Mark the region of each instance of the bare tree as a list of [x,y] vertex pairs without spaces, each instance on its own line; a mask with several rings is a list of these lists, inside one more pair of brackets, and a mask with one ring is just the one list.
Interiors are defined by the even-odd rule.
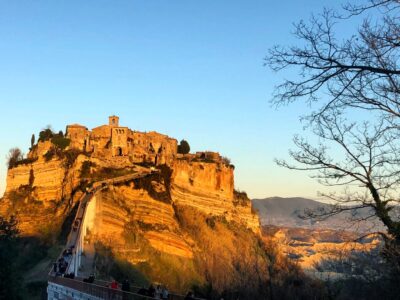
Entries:
[[352,123],[348,124],[338,113],[330,116],[319,116],[319,122],[315,124],[313,132],[321,141],[319,145],[313,146],[302,137],[295,137],[294,142],[298,151],[290,151],[290,155],[296,163],[291,163],[281,160],[275,161],[280,165],[290,169],[310,171],[313,173],[312,177],[318,179],[321,184],[329,186],[347,186],[347,193],[338,195],[333,193],[323,195],[336,203],[331,210],[308,211],[307,216],[315,218],[322,218],[340,213],[344,211],[367,207],[371,209],[372,214],[361,218],[376,217],[388,228],[388,233],[400,242],[400,223],[396,216],[392,216],[390,213],[400,201],[398,197],[398,190],[400,186],[400,168],[399,145],[400,135],[394,134],[388,127],[385,121],[381,120],[376,124],[365,122],[361,124]]
[[12,168],[16,166],[17,163],[23,159],[23,154],[19,148],[14,148],[10,149],[8,154],[7,157],[7,162],[8,168]]
[[[332,108],[336,109],[357,108],[379,111],[387,116],[400,117],[399,81],[400,71],[399,65],[400,51],[400,25],[398,11],[400,7],[400,2],[396,0],[370,0],[363,6],[346,5],[345,10],[348,14],[340,16],[331,10],[325,10],[319,17],[313,16],[308,23],[302,21],[295,25],[294,35],[299,41],[299,45],[286,47],[280,46],[273,47],[266,58],[266,64],[276,71],[288,68],[297,69],[299,77],[286,80],[277,87],[274,99],[275,104],[286,104],[303,98],[310,103],[321,103],[317,110],[312,116],[321,114]],[[374,22],[366,18],[356,33],[343,41],[336,36],[335,26],[341,21],[345,22],[346,17],[363,13],[366,9],[379,8],[379,19]]]
[[[309,22],[302,21],[296,24],[294,34],[299,42],[293,46],[274,46],[266,58],[266,64],[276,71],[287,69],[298,71],[292,77],[284,81],[276,88],[273,103],[279,106],[302,100],[314,108],[308,115],[303,116],[308,122],[309,127],[318,139],[319,144],[315,145],[300,137],[293,139],[298,150],[289,152],[295,163],[279,160],[277,164],[291,169],[309,171],[324,185],[345,187],[345,193],[327,194],[323,195],[336,203],[330,211],[307,211],[308,218],[324,218],[348,210],[367,207],[371,209],[371,215],[363,218],[377,218],[387,227],[387,232],[380,232],[387,245],[386,250],[391,253],[400,275],[400,221],[395,209],[400,199],[399,191],[400,177],[400,133],[399,129],[400,113],[400,0],[365,0],[363,5],[346,4],[340,14],[330,10],[324,10],[320,16],[312,16]],[[373,17],[366,17],[358,29],[352,36],[342,39],[337,36],[337,24],[367,12],[373,12]],[[346,120],[346,116],[352,116],[351,120]],[[369,118],[369,122],[360,121]],[[354,111],[359,113],[354,118]]]

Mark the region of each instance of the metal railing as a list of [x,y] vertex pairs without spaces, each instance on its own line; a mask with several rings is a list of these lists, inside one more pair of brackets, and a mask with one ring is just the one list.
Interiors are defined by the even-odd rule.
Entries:
[[[172,293],[168,292],[168,300],[184,300],[185,296],[183,295]],[[94,283],[95,285],[109,287],[111,283],[107,281],[96,279],[95,278]],[[138,291],[144,287],[134,285],[130,285],[130,291],[135,294],[138,294]],[[200,298],[194,297],[192,295],[192,299],[195,300],[204,300],[204,298]],[[155,298],[149,297],[146,298],[154,299]]]
[[56,277],[50,276],[48,282],[72,289],[85,294],[93,296],[98,298],[107,300],[111,299],[116,300],[143,300],[154,299],[151,297],[145,296],[130,292],[128,292],[99,285],[93,283],[89,283],[79,280],[62,277]]
[[[92,283],[85,282],[80,278],[73,279],[62,277],[51,276],[48,281],[55,284],[72,289],[79,292],[96,297],[107,300],[111,299],[118,300],[143,300],[154,299],[154,297],[147,296],[138,294],[138,292],[141,288],[137,286],[131,286],[131,291],[124,291],[117,289],[110,288],[110,283],[105,281],[96,280]],[[185,296],[183,295],[168,293],[168,300],[184,300]],[[192,297],[193,300],[205,300],[202,298]]]

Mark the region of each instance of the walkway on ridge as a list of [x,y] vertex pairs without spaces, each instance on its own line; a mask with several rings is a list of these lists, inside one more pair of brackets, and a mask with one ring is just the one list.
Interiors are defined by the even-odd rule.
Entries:
[[[83,194],[79,201],[79,205],[73,222],[72,227],[67,239],[65,250],[59,255],[58,262],[65,259],[67,266],[64,272],[58,272],[62,275],[73,270],[69,270],[74,259],[77,260],[76,253],[72,253],[72,251],[76,251],[80,237],[82,233],[82,224],[84,224],[86,209],[91,200],[97,192],[109,186],[145,177],[152,174],[156,173],[154,170],[146,169],[143,171],[98,181],[93,183],[92,187]],[[92,273],[92,270],[88,270],[87,267],[93,264],[93,258],[88,257],[84,262],[85,267],[84,274],[78,274],[77,270],[74,270],[75,276],[82,275],[86,276]],[[55,276],[56,273],[53,267],[49,274],[51,276]],[[71,253],[68,254],[69,249],[72,249]],[[79,259],[79,266],[81,265],[81,261]],[[87,260],[92,260],[91,262]]]
[[[97,192],[111,185],[117,184],[128,181],[145,177],[160,171],[156,170],[142,168],[145,170],[133,174],[129,174],[99,181],[93,183],[92,187],[83,194],[79,201],[79,206],[77,211],[67,240],[66,249],[73,249],[74,253],[65,256],[65,250],[60,254],[59,259],[66,257],[68,266],[64,273],[55,273],[53,267],[49,274],[48,282],[51,287],[52,292],[61,293],[63,288],[78,291],[82,297],[82,293],[93,297],[93,299],[100,299],[139,300],[154,299],[154,298],[138,294],[140,287],[135,286],[131,286],[131,292],[126,292],[119,290],[111,289],[109,283],[96,280],[90,282],[86,282],[82,279],[87,278],[88,270],[79,270],[79,274],[75,273],[73,278],[65,276],[73,260],[77,263],[77,246],[82,233],[82,224],[84,224],[86,209],[91,200]],[[169,293],[169,300],[183,300],[186,296]],[[93,266],[93,261],[85,261],[84,264]],[[202,299],[194,297],[192,299],[202,300]]]

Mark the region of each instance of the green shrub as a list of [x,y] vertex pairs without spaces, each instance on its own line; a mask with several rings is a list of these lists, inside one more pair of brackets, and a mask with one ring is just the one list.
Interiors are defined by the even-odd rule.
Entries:
[[209,216],[211,217],[207,217],[206,220],[206,224],[212,229],[214,229],[216,225],[216,221],[214,216]]
[[59,135],[55,135],[51,140],[52,143],[57,147],[63,150],[67,147],[68,147],[70,143],[70,139],[64,137]]
[[13,167],[16,167],[20,165],[24,165],[32,163],[38,160],[37,156],[36,158],[28,158],[22,159],[14,163]]
[[70,150],[62,151],[59,154],[60,159],[61,158],[65,158],[65,167],[67,168],[71,167],[77,158],[80,154],[85,154],[81,151],[76,149],[68,149]]
[[35,144],[35,136],[36,135],[32,134],[31,139],[31,150]]
[[181,154],[188,154],[190,151],[190,147],[189,143],[185,140],[183,138],[180,142],[180,144],[178,146],[177,152]]
[[239,205],[243,206],[247,206],[250,204],[250,200],[248,197],[247,193],[243,191],[240,191],[235,189],[234,192],[234,196],[233,203],[235,206]]
[[52,137],[53,139],[54,134],[50,127],[49,127],[45,129],[44,129],[39,133],[39,137],[38,141],[42,142],[50,140]]
[[94,163],[90,161],[84,161],[82,164],[80,175],[80,178],[88,178],[90,175],[90,170]]
[[50,148],[43,156],[44,156],[46,162],[50,161],[56,154],[56,150],[57,151],[55,147]]

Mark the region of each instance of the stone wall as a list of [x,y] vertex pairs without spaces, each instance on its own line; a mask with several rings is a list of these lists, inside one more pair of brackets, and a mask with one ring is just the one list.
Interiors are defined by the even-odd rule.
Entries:
[[88,145],[89,136],[89,132],[86,127],[83,126],[78,124],[73,124],[75,125],[68,125],[66,129],[66,137],[71,140],[70,141],[70,147],[78,149],[82,151],[87,150],[89,149],[87,143]]

